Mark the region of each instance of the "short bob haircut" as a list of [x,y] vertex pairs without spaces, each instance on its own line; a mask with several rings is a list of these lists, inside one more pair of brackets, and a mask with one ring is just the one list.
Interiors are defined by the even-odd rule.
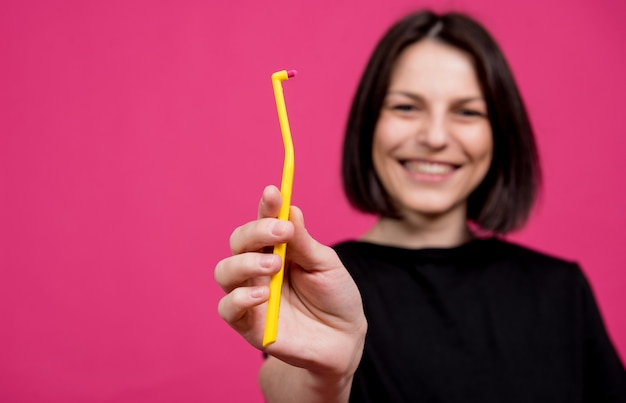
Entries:
[[467,218],[484,231],[495,234],[504,234],[520,227],[526,222],[536,198],[541,180],[539,161],[532,128],[518,89],[502,52],[492,37],[479,23],[462,14],[450,13],[439,15],[429,11],[422,11],[408,15],[391,27],[377,45],[366,67],[354,98],[347,124],[343,147],[342,175],[344,191],[351,205],[361,211],[386,217],[401,218],[376,174],[372,159],[372,148],[374,132],[389,85],[393,68],[400,54],[409,46],[423,39],[435,39],[468,53],[473,60],[480,86],[487,105],[487,111],[492,131],[494,149],[491,165],[483,181],[469,196]]

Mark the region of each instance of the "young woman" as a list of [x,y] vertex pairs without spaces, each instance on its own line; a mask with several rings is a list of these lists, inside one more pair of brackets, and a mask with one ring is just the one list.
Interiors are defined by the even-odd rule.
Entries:
[[289,222],[277,221],[281,193],[274,187],[265,188],[259,207],[259,219],[235,229],[230,240],[233,255],[216,264],[215,278],[227,294],[219,303],[219,314],[252,345],[261,349],[269,276],[280,269],[279,257],[262,252],[274,244],[288,242],[288,269],[282,295],[279,340],[264,351],[269,355],[260,372],[260,383],[268,401],[447,402],[626,402],[626,375],[605,330],[587,282],[576,264],[551,257],[495,238],[523,225],[531,209],[539,181],[539,166],[531,127],[512,75],[497,44],[479,24],[463,15],[422,12],[407,16],[392,27],[377,46],[362,77],[350,114],[344,146],[343,175],[345,192],[355,208],[378,215],[378,221],[362,238],[329,248],[316,242],[306,231],[301,210],[293,206]]

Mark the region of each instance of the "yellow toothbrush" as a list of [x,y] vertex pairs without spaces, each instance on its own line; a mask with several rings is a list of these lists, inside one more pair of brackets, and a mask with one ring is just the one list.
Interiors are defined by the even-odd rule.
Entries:
[[[282,82],[287,80],[295,76],[297,72],[294,70],[283,70],[273,73],[271,77],[281,131],[285,151],[281,185],[282,204],[277,218],[288,221],[294,172],[294,154],[293,143],[290,130],[282,86]],[[267,347],[276,341],[278,330],[278,320],[282,287],[285,265],[285,261],[286,243],[275,245],[273,252],[281,257],[282,263],[280,271],[272,276],[270,282],[270,292],[266,315],[266,321],[263,342],[263,347]]]

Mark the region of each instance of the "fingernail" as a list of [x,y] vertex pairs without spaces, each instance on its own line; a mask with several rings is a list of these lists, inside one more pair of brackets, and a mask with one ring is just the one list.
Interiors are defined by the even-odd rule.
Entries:
[[265,292],[265,288],[263,287],[253,287],[250,292],[250,296],[253,298],[260,298],[264,296]]
[[266,254],[262,256],[261,259],[260,263],[262,267],[269,268],[271,267],[275,258],[276,257],[272,254]]
[[287,227],[287,222],[281,220],[277,220],[272,226],[271,231],[272,234],[276,236],[280,236],[281,235],[286,231]]

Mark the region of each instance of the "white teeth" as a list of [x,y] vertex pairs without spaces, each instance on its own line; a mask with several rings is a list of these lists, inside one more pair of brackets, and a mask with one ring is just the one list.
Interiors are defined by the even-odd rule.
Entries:
[[429,174],[434,175],[441,175],[449,173],[453,171],[453,166],[446,164],[435,163],[429,162],[405,162],[405,166],[409,171],[417,173]]

